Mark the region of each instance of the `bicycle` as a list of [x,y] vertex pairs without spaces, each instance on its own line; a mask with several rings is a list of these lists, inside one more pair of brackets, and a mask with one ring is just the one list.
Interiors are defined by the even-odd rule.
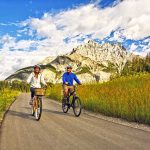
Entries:
[[[79,117],[82,111],[82,107],[80,98],[76,95],[76,88],[78,87],[74,86],[74,91],[72,92],[69,91],[69,94],[67,98],[64,97],[62,100],[62,109],[64,113],[67,113],[70,108],[72,107],[74,114],[76,117]],[[72,96],[72,101],[71,99]]]
[[31,105],[31,111],[33,116],[35,116],[35,118],[38,122],[40,120],[42,113],[42,101],[44,94],[45,96],[45,90],[47,89],[41,88],[35,88],[35,97],[34,95],[33,105]]

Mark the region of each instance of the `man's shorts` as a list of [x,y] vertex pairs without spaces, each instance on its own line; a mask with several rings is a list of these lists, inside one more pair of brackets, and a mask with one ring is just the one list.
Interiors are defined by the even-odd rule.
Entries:
[[74,86],[63,85],[63,91],[65,92],[67,90],[71,92],[75,91],[74,90]]

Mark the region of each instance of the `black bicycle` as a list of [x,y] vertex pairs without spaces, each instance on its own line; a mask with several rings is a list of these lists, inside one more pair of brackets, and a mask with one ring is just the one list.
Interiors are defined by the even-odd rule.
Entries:
[[74,115],[77,117],[79,117],[82,111],[82,107],[80,98],[76,95],[76,88],[78,87],[74,86],[74,90],[72,93],[69,89],[69,94],[67,98],[63,98],[62,103],[62,109],[64,113],[67,113],[70,108],[72,107],[73,109]]

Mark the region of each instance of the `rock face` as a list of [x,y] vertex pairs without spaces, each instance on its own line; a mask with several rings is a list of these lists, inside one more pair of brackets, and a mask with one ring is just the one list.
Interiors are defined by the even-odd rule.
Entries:
[[52,57],[50,56],[46,58],[41,62],[39,63],[45,65],[46,65],[52,62],[55,58],[56,57]]
[[[101,82],[108,81],[112,75],[120,74],[124,67],[127,61],[129,60],[131,61],[135,56],[132,54],[127,52],[126,49],[119,44],[114,44],[114,45],[107,43],[101,45],[91,40],[87,43],[79,46],[73,49],[71,53],[65,54],[67,55],[57,56],[56,58],[50,57],[48,57],[40,63],[41,66],[44,74],[47,81],[55,83],[60,83],[61,81],[62,74],[63,74],[67,65],[69,65],[73,66],[73,70],[78,76],[82,83],[83,82],[96,82],[94,81]],[[28,67],[17,71],[16,73],[7,78],[7,80],[26,80],[28,76],[32,71],[32,67]]]
[[84,45],[79,46],[73,50],[71,54],[75,54],[73,53],[79,54],[85,57],[87,57],[94,61],[107,67],[108,67],[110,63],[113,64],[116,69],[117,69],[118,73],[121,73],[122,69],[123,69],[125,64],[128,59],[132,59],[131,54],[129,53],[127,53],[126,49],[119,44],[117,44],[113,45],[109,43],[104,43],[106,44],[101,45],[97,43],[92,41],[88,41],[88,43]]

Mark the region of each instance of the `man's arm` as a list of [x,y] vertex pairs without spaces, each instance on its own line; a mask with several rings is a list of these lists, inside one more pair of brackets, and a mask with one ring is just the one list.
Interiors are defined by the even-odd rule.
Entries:
[[79,84],[81,84],[80,80],[79,80],[75,74],[74,75],[74,80]]
[[29,84],[31,83],[32,75],[33,77],[32,73],[31,73],[28,78],[27,81],[28,85]]
[[65,77],[65,73],[64,73],[62,78],[63,84],[67,84],[65,83],[67,82]]

